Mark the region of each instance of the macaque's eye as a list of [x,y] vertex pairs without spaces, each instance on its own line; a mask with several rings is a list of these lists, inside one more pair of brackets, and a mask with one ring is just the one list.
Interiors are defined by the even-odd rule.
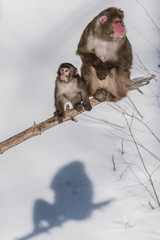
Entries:
[[114,24],[120,23],[121,25],[122,21],[118,20],[114,22],[116,23]]
[[67,68],[61,68],[60,71],[61,74],[66,73],[70,72],[69,71],[69,69]]
[[120,24],[123,28],[124,26],[124,24],[122,20],[117,20],[116,19],[115,24]]
[[64,70],[66,74],[67,73],[69,72],[69,69],[66,69]]

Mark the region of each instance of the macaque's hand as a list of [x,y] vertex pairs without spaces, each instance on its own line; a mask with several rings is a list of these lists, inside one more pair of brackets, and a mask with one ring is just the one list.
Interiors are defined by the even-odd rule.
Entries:
[[62,123],[63,122],[64,114],[62,113],[57,112],[59,111],[55,111],[54,114],[55,117],[57,117],[58,123]]
[[108,73],[105,69],[105,71],[100,69],[96,69],[96,72],[97,76],[100,80],[104,80],[108,74]]
[[79,112],[83,110],[83,105],[80,103],[77,104],[73,107]]
[[89,103],[85,105],[84,106],[85,110],[87,111],[91,111],[92,107],[90,103]]

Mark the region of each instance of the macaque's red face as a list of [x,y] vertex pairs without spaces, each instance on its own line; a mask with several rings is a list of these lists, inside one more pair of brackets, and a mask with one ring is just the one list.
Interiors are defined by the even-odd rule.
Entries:
[[61,68],[60,71],[60,76],[61,80],[66,81],[68,81],[70,70],[67,68]]
[[103,16],[99,18],[99,23],[100,23],[103,35],[106,34],[106,38],[108,35],[108,37],[115,38],[123,38],[125,36],[126,32],[125,27],[123,21],[123,20],[118,17],[116,18],[110,19],[109,20],[107,16]]
[[115,38],[116,36],[119,37],[123,37],[125,34],[126,33],[124,25],[122,21],[118,18],[116,18],[113,24],[114,32],[113,36],[114,34]]
[[62,63],[59,68],[57,72],[58,76],[57,74],[58,79],[66,83],[68,83],[74,79],[75,78],[79,77],[78,73],[77,68],[75,68],[72,64],[68,63]]

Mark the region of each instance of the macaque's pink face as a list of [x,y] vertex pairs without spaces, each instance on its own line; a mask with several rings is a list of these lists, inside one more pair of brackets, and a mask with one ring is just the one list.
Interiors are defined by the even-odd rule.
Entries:
[[126,32],[123,22],[120,18],[116,18],[111,20],[111,19],[108,20],[107,16],[103,16],[99,18],[99,22],[100,24],[105,26],[106,28],[106,34],[111,37],[114,38],[123,38],[125,36]]
[[126,32],[123,22],[118,18],[116,19],[115,20],[113,24],[114,30],[114,34],[113,34],[116,38],[116,36],[119,37],[123,37],[124,36]]
[[61,68],[60,71],[60,76],[61,80],[67,81],[69,76],[70,70],[67,68]]

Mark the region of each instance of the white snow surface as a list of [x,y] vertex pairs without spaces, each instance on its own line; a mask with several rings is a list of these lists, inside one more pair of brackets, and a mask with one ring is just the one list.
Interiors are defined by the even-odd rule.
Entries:
[[[143,160],[146,167],[152,178],[157,195],[160,199],[160,109],[159,79],[160,69],[158,66],[160,54],[159,8],[160,4],[159,0],[101,0],[97,1],[89,0],[1,0],[0,7],[0,142],[32,126],[34,122],[39,123],[51,117],[54,111],[54,86],[57,69],[62,62],[72,62],[80,72],[81,60],[76,54],[76,48],[83,30],[90,21],[101,11],[111,6],[121,8],[125,14],[125,23],[127,30],[127,35],[133,47],[134,61],[132,72],[132,78],[156,74],[156,80],[152,80],[150,84],[141,88],[143,95],[136,91],[130,91],[127,97],[117,103],[103,103],[93,108],[91,112],[86,112],[76,117],[78,122],[69,121],[45,131],[42,135],[34,137],[10,149],[0,156],[0,240],[23,240],[27,239],[36,240],[129,240],[160,240],[160,210],[152,187],[142,161]],[[135,144],[130,132],[129,127],[136,142]],[[113,167],[115,162],[115,172]]]

